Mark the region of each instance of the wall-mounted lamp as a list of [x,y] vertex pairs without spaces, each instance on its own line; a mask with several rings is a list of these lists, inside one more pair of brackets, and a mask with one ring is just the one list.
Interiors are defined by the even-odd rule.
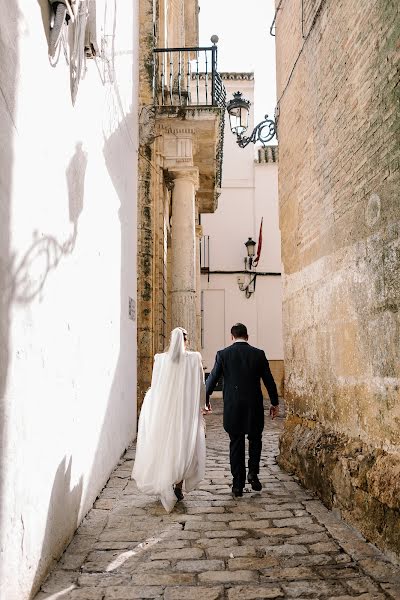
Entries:
[[249,237],[245,244],[247,252],[247,256],[245,256],[244,260],[245,270],[249,273],[238,276],[237,280],[238,284],[240,290],[245,292],[246,299],[250,297],[255,291],[256,276],[257,274],[253,269],[253,258],[254,260],[256,242],[250,237]]
[[239,147],[244,148],[251,142],[253,143],[260,142],[263,146],[275,136],[276,132],[275,120],[268,119],[268,115],[265,115],[265,120],[259,123],[248,138],[243,135],[248,129],[249,114],[251,102],[242,97],[242,93],[238,91],[233,94],[233,98],[228,102],[226,106],[230,122],[230,126],[232,133],[236,135],[236,140]]
[[247,270],[251,270],[252,266],[253,258],[255,254],[255,247],[256,243],[250,236],[245,243],[245,244],[247,251],[247,255],[244,259],[245,265],[245,269]]

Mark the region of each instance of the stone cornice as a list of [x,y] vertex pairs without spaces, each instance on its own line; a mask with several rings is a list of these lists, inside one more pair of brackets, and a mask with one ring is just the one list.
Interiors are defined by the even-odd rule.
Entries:
[[219,74],[223,81],[224,80],[254,80],[254,72],[223,72]]
[[[219,74],[222,80],[233,80],[242,81],[246,80],[253,81],[254,79],[254,72],[224,72]],[[205,71],[197,74],[195,73],[192,74],[192,79],[196,79],[197,77],[201,80],[205,80],[207,78],[211,78],[211,73],[206,74]]]
[[176,135],[180,134],[187,135],[195,135],[196,131],[195,127],[186,126],[188,125],[183,125],[178,122],[176,122],[172,125],[158,122],[157,125],[158,127],[163,133]]

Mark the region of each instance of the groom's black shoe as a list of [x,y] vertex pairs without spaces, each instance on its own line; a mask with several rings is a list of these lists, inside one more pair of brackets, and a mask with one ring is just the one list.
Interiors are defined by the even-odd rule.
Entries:
[[232,489],[232,493],[233,497],[242,497],[243,495],[243,488],[233,486]]
[[175,486],[174,489],[175,496],[176,496],[178,501],[182,501],[184,499],[184,495],[182,491],[182,488],[178,486]]
[[261,491],[262,489],[262,485],[258,478],[257,474],[248,472],[248,481],[254,491]]

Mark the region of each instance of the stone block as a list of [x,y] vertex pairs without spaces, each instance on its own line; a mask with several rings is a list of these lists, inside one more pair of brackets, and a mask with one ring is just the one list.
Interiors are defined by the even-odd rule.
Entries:
[[240,546],[233,546],[223,547],[219,546],[215,547],[211,547],[207,549],[207,556],[210,558],[228,558],[251,557],[256,557],[256,552],[254,546]]
[[258,581],[258,575],[256,571],[240,570],[235,571],[220,571],[214,572],[212,571],[200,573],[198,577],[200,582],[205,583],[224,583],[247,582],[253,582]]
[[221,522],[212,522],[202,520],[198,521],[194,521],[190,520],[186,525],[185,530],[188,531],[202,531],[207,530],[211,528],[215,531],[219,530],[223,530],[227,527],[225,523]]
[[57,592],[61,589],[74,589],[77,585],[79,574],[79,572],[68,571],[60,570],[56,570],[50,574],[43,584],[41,590],[44,592],[48,592],[53,593]]
[[164,600],[218,600],[223,598],[224,590],[222,586],[215,586],[209,587],[197,586],[193,587],[185,586],[179,587],[166,587],[164,594]]
[[224,570],[226,566],[222,560],[204,560],[186,560],[178,561],[175,566],[176,570],[184,572],[196,572]]
[[276,556],[285,556],[304,555],[308,553],[307,548],[303,545],[285,543],[281,545],[267,546],[261,546],[263,549],[266,555]]
[[120,587],[110,587],[104,590],[100,590],[102,593],[101,600],[131,600],[161,598],[163,597],[163,587],[157,586],[122,586]]
[[290,517],[292,518],[278,519],[273,519],[273,525],[276,527],[297,527],[301,528],[305,525],[313,524],[311,517]]
[[389,583],[394,584],[400,587],[400,568],[390,563],[381,560],[371,559],[367,559],[363,560],[360,560],[360,565],[363,570],[374,579],[380,582],[385,583]]
[[346,594],[346,588],[342,585],[333,581],[297,581],[295,582],[283,583],[282,588],[288,598],[307,597],[325,598],[334,595]]
[[238,538],[200,538],[194,542],[196,546],[204,548],[208,551],[208,549],[212,548],[219,549],[217,548],[238,547]]
[[235,570],[239,569],[246,570],[259,570],[265,568],[276,566],[279,564],[277,558],[271,556],[267,556],[260,558],[249,556],[251,557],[245,557],[229,558],[228,563],[228,568],[231,570]]
[[104,600],[104,593],[101,589],[91,588],[83,588],[81,589],[76,589],[70,592],[68,596],[68,600]]
[[136,573],[132,575],[132,584],[139,586],[163,586],[186,585],[194,584],[196,582],[195,575],[185,573],[169,572],[171,573],[160,572],[155,573]]
[[228,600],[263,600],[279,598],[285,597],[281,589],[277,587],[268,587],[260,585],[261,586],[236,586],[228,589]]
[[244,530],[239,530],[235,529],[235,530],[226,529],[224,530],[210,531],[206,531],[205,530],[204,535],[209,538],[235,538],[244,537],[249,534]]
[[272,568],[263,570],[261,580],[267,581],[300,580],[308,580],[319,579],[319,575],[311,569],[306,567],[289,567],[280,569]]
[[199,559],[204,556],[204,551],[198,548],[183,548],[179,549],[170,549],[163,551],[157,551],[150,554],[150,560],[161,560],[165,559],[170,560],[190,560]]

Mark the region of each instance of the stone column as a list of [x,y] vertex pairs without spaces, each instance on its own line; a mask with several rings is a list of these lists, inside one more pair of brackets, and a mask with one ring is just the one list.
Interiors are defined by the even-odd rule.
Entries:
[[198,188],[198,168],[188,166],[169,170],[174,180],[172,195],[171,256],[172,260],[171,271],[171,327],[183,326],[187,330],[191,348],[195,349],[197,345],[196,285],[196,280],[195,217],[195,193]]

